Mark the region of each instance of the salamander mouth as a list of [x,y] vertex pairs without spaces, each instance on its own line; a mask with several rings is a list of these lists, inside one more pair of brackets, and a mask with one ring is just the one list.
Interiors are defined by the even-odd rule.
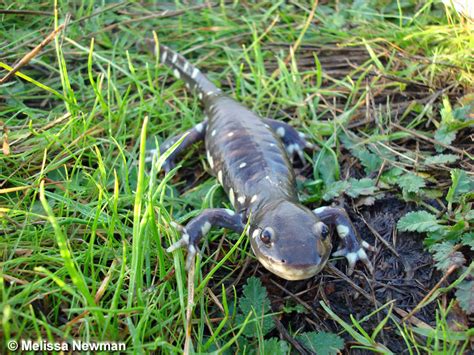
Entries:
[[261,264],[268,270],[282,278],[290,281],[307,279],[315,275],[321,271],[324,267],[328,258],[327,257],[320,260],[320,262],[313,264],[297,264],[291,263],[285,260],[277,260],[272,258],[268,256],[260,255],[256,255]]

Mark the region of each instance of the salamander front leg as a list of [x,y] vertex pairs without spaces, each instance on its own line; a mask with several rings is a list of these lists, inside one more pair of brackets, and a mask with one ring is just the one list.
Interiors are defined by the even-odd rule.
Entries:
[[349,269],[348,274],[351,275],[353,273],[356,262],[360,260],[364,263],[371,273],[373,273],[373,267],[367,256],[365,250],[375,251],[375,249],[369,244],[361,239],[349,218],[345,210],[341,208],[321,207],[314,210],[313,211],[323,222],[329,225],[334,225],[341,240],[341,246],[337,251],[333,253],[333,256],[344,256],[347,258],[349,265]]
[[166,249],[167,252],[171,252],[181,247],[186,247],[188,252],[186,266],[187,269],[191,264],[198,249],[198,245],[202,237],[204,237],[209,231],[214,226],[226,228],[234,231],[238,233],[242,233],[245,227],[245,226],[240,215],[229,209],[206,209],[198,216],[194,218],[184,227],[179,227],[182,234],[182,238]]
[[307,141],[305,137],[304,133],[298,131],[287,123],[267,118],[263,121],[269,125],[272,130],[280,137],[284,144],[289,157],[292,161],[297,153],[301,161],[305,163],[304,155],[303,153],[304,149],[314,149],[314,145]]
[[[207,126],[207,119],[192,128],[183,133],[177,135],[167,139],[161,144],[160,149],[160,154],[162,154],[167,150],[175,143],[184,135],[187,134],[187,135],[179,146],[174,151],[168,158],[163,165],[163,168],[167,174],[175,165],[175,161],[176,157],[188,148],[193,144],[199,141],[204,139]],[[147,155],[146,162],[151,162],[154,155],[157,153],[157,149],[147,150]]]

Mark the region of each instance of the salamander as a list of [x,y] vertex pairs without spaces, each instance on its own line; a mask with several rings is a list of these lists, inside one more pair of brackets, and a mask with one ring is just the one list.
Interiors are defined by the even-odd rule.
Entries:
[[330,225],[334,227],[340,239],[340,247],[332,256],[346,256],[349,266],[349,275],[353,272],[356,261],[361,260],[372,273],[373,268],[365,250],[374,250],[369,244],[361,239],[343,208],[323,207],[311,210],[299,202],[296,188],[295,177],[291,162],[295,156],[303,157],[303,149],[313,147],[303,135],[286,123],[261,117],[225,94],[200,71],[181,55],[165,46],[159,45],[159,60],[170,68],[177,79],[182,79],[187,89],[196,92],[203,105],[206,119],[184,133],[168,139],[160,147],[160,152],[164,152],[185,135],[184,139],[164,163],[164,168],[167,172],[174,167],[177,156],[196,142],[204,140],[207,159],[211,171],[225,191],[234,209],[214,208],[206,209],[181,228],[181,238],[166,250],[171,252],[181,247],[187,247],[187,266],[193,261],[200,241],[212,227],[223,227],[242,234],[248,223],[247,235],[250,239],[251,248],[259,261],[266,269],[287,280],[299,280],[309,278],[321,271],[330,256],[332,248]]

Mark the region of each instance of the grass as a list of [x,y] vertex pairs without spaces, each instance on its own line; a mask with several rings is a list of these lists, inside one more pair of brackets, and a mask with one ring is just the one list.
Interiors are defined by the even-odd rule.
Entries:
[[[160,5],[121,2],[110,4],[85,0],[36,4],[18,0],[7,7],[11,10],[41,10],[45,13],[0,14],[1,78],[21,58],[71,15],[67,28],[0,89],[0,123],[3,130],[3,151],[0,155],[0,196],[2,352],[10,339],[124,341],[129,352],[182,352],[186,337],[187,277],[183,252],[168,254],[163,249],[179,237],[170,222],[184,223],[204,208],[230,204],[214,180],[204,172],[206,162],[196,149],[185,154],[181,167],[164,176],[156,173],[164,157],[151,167],[144,164],[145,149],[203,120],[200,102],[150,54],[141,50],[141,41],[156,32],[159,40],[184,54],[229,94],[263,116],[287,120],[309,135],[318,146],[310,167],[301,171],[311,179],[300,183],[304,200],[315,205],[343,198],[365,209],[364,204],[392,193],[402,201],[430,209],[440,220],[443,210],[449,212],[441,224],[454,225],[467,221],[462,230],[469,233],[468,212],[473,197],[455,193],[448,173],[454,166],[469,172],[469,159],[467,135],[473,120],[459,121],[449,112],[469,106],[469,88],[473,88],[474,25],[435,2],[387,1],[320,3],[313,16],[311,2],[259,2],[253,5],[222,1],[190,11],[179,2]],[[275,308],[242,313],[242,287],[257,266],[245,237],[214,230],[196,267],[191,339],[193,351],[266,352],[277,347],[282,354],[291,350],[290,339],[303,332],[332,331],[367,348],[385,352],[407,349],[411,353],[440,351],[455,352],[468,347],[473,322],[458,326],[455,336],[448,315],[459,309],[451,289],[435,293],[442,301],[423,335],[412,322],[397,323],[400,319],[384,299],[373,305],[375,324],[336,315],[344,304],[314,305],[304,323],[285,321],[290,337],[276,341],[283,333],[272,328],[267,334],[260,315],[288,318],[292,313]],[[455,164],[425,165],[425,159],[438,155],[439,143],[450,147],[444,152],[457,155]],[[266,287],[276,292],[275,283],[294,292],[291,285],[259,269]],[[383,339],[384,330],[400,339],[398,346]],[[174,11],[170,17],[149,16],[166,9]],[[395,184],[396,178],[408,173],[405,186]],[[468,279],[468,274],[456,274],[458,283]],[[244,330],[256,324],[253,337]],[[301,305],[301,297],[284,299]],[[450,240],[444,233],[439,241]]]

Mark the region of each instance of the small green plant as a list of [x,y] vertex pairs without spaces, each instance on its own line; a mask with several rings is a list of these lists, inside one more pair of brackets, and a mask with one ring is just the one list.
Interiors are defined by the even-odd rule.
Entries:
[[[451,185],[446,195],[447,209],[446,213],[439,212],[435,214],[422,210],[408,213],[398,221],[397,226],[400,231],[426,233],[427,237],[425,242],[431,252],[439,270],[451,273],[455,270],[463,271],[468,267],[466,258],[460,250],[463,246],[474,251],[474,234],[471,227],[474,222],[474,215],[471,200],[473,196],[474,186],[474,179],[468,175],[466,171],[454,168],[451,172]],[[468,314],[474,313],[474,292],[472,292],[474,285],[474,274],[457,285],[456,296],[463,310]]]
[[[262,340],[258,342],[258,353],[264,354],[268,353],[277,354],[288,354],[290,349],[289,344],[285,341],[273,338],[267,339],[262,338],[271,332],[275,327],[272,317],[270,303],[266,289],[258,278],[250,277],[247,281],[243,288],[243,295],[240,297],[238,306],[239,312],[236,318],[236,323],[241,323],[251,315],[248,323],[243,333],[246,339],[240,339],[239,346],[246,348],[249,353],[253,354],[255,350],[255,341],[260,338]],[[337,354],[344,346],[344,340],[335,334],[324,332],[305,332],[297,335],[296,339],[300,341],[308,350],[315,352],[319,355],[328,355]]]

